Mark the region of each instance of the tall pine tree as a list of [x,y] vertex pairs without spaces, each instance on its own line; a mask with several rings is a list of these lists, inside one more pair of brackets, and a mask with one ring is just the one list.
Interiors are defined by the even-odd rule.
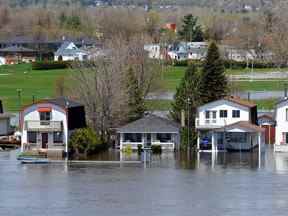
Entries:
[[182,21],[183,23],[182,28],[178,33],[181,40],[184,40],[188,42],[200,42],[204,40],[204,35],[201,27],[198,23],[198,18],[193,16],[192,14],[185,15]]
[[[176,91],[176,92],[172,106],[171,115],[176,122],[181,122],[181,114],[184,110],[185,116],[185,126],[182,130],[181,135],[181,146],[185,148],[189,147],[190,148],[194,143],[196,135],[195,130],[195,121],[197,108],[201,103],[199,91],[201,79],[198,69],[195,65],[190,65],[187,69],[183,78],[182,79],[180,84]],[[188,139],[190,140],[188,147]],[[188,135],[189,132],[189,137]]]
[[140,87],[139,89],[139,84],[132,67],[131,66],[128,70],[127,75],[127,86],[128,106],[128,121],[130,122],[138,119],[142,117],[143,116],[146,109],[145,108],[145,103],[143,93],[141,89]]
[[201,85],[200,90],[201,100],[203,103],[207,103],[212,101],[217,100],[227,95],[228,91],[228,84],[227,79],[225,75],[225,70],[223,62],[220,56],[219,50],[217,46],[213,41],[209,46],[207,56],[204,63],[202,71],[201,80]]

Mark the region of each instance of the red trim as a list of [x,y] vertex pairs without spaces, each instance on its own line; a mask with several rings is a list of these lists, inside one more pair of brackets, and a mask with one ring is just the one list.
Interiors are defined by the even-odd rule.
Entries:
[[37,108],[38,112],[51,112],[52,108],[50,107],[39,107]]

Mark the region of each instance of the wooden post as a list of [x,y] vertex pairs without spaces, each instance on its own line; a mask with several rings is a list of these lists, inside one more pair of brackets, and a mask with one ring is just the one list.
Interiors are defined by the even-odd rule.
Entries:
[[258,135],[258,166],[260,170],[261,167],[261,132],[259,132]]

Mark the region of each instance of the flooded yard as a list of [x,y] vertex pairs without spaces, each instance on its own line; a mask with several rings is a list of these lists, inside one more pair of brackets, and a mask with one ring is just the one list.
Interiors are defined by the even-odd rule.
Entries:
[[[257,152],[251,153],[220,153],[216,156],[209,153],[204,153],[192,155],[184,154],[165,153],[160,156],[152,156],[151,162],[146,164],[140,163],[110,163],[75,163],[67,165],[63,163],[40,165],[22,165],[16,161],[16,152],[0,152],[0,215],[56,215],[66,215],[79,216],[100,215],[104,216],[119,215],[131,216],[138,215],[142,216],[163,215],[167,216],[184,215],[219,216],[225,215],[229,216],[252,215],[287,215],[288,207],[288,154],[282,153],[276,154],[269,148],[262,156],[260,165]],[[94,158],[94,160],[128,160],[132,161],[141,159],[136,155],[124,156],[117,152],[110,152]]]

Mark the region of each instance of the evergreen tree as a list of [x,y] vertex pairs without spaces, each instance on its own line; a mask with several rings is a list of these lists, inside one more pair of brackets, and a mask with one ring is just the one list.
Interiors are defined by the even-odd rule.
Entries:
[[187,69],[183,78],[182,79],[174,97],[174,101],[172,104],[172,108],[171,115],[176,122],[181,122],[181,114],[184,110],[185,116],[185,126],[186,127],[182,128],[181,135],[182,136],[181,141],[181,146],[185,148],[188,147],[188,136],[189,140],[190,148],[195,142],[196,135],[195,130],[195,121],[197,108],[201,103],[200,95],[199,90],[201,79],[198,69],[195,65],[190,65]]
[[131,67],[128,69],[127,76],[127,86],[128,106],[128,121],[130,122],[138,119],[142,117],[145,111],[145,106],[143,93],[141,89],[140,87],[139,89],[139,85],[136,75],[135,77],[135,73]]
[[180,39],[191,42],[200,42],[204,40],[204,35],[200,25],[198,23],[198,18],[193,16],[192,14],[185,15],[182,21],[183,23],[182,28],[179,32],[179,35]]
[[220,54],[217,45],[213,42],[209,45],[207,56],[204,63],[202,71],[201,87],[200,88],[201,99],[203,103],[207,103],[221,98],[225,96],[227,94],[228,90],[228,84],[227,79],[225,75],[225,70],[223,62],[220,56]]

